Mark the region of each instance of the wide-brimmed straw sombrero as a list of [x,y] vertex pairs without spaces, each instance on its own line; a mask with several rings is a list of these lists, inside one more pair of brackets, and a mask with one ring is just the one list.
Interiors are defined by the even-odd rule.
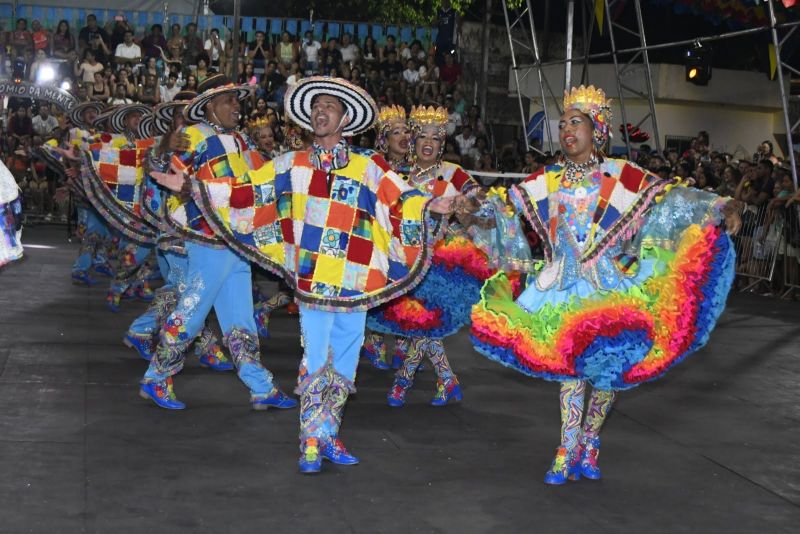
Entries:
[[163,129],[167,132],[172,124],[175,112],[180,112],[191,100],[197,97],[197,92],[188,90],[178,92],[172,101],[157,105],[154,110],[154,117],[157,131]]
[[350,118],[350,122],[343,128],[343,135],[350,136],[358,134],[371,128],[378,114],[376,103],[370,95],[363,89],[343,79],[317,76],[303,79],[287,91],[284,102],[286,112],[292,120],[305,129],[313,131],[311,120],[312,101],[318,96],[325,95],[336,97],[343,103]]
[[110,126],[109,121],[111,115],[115,112],[119,105],[115,105],[105,109],[97,115],[92,125],[98,130],[113,133]]
[[77,105],[70,110],[67,115],[70,122],[77,127],[87,129],[93,127],[94,125],[87,122],[83,119],[83,113],[89,109],[95,109],[99,115],[105,107],[105,103],[94,101],[92,102],[85,102]]
[[169,130],[161,128],[153,114],[147,114],[140,121],[137,129],[136,136],[141,139],[147,139],[159,135],[163,135]]
[[143,104],[137,104],[127,104],[116,107],[109,117],[108,122],[110,129],[112,133],[122,133],[126,130],[125,123],[126,117],[132,113],[138,112],[142,114],[143,117],[152,113],[151,108]]
[[199,122],[205,118],[205,107],[211,100],[220,95],[227,93],[236,93],[239,100],[243,100],[251,96],[256,86],[246,85],[236,85],[232,83],[228,77],[223,74],[217,74],[211,76],[198,85],[198,95],[185,107],[183,112],[186,119],[191,122]]

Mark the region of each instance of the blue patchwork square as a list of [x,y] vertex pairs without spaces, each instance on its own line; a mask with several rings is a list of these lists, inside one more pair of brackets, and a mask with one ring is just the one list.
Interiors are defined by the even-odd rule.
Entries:
[[349,236],[347,233],[331,228],[326,228],[323,233],[322,241],[320,251],[323,254],[334,257],[343,258],[346,256],[347,246],[349,240]]
[[314,282],[311,286],[311,292],[315,294],[324,296],[329,297],[334,297],[338,296],[339,290],[337,287],[320,282]]
[[253,237],[253,234],[245,234],[234,231],[233,235],[239,243],[250,246],[256,246],[256,243]]
[[600,226],[606,230],[619,219],[620,213],[613,206],[609,205],[606,210],[600,222]]
[[391,280],[398,280],[408,275],[409,269],[405,264],[389,259],[389,263],[388,278]]
[[291,175],[290,171],[286,171],[276,175],[273,181],[274,187],[278,195],[288,192],[292,192]]
[[134,202],[135,186],[133,185],[117,185],[117,197],[121,202],[130,203]]
[[374,205],[375,206],[377,199],[376,194],[367,187],[361,187],[359,191],[357,206],[359,209],[363,210],[368,213],[373,214],[375,213]]
[[422,224],[420,221],[404,219],[401,224],[401,241],[404,246],[420,246],[422,242]]
[[255,207],[262,206],[266,204],[270,204],[275,202],[275,190],[273,184],[269,183],[270,184],[263,184],[254,186]]
[[310,251],[317,252],[320,250],[322,235],[322,228],[314,226],[310,224],[304,224],[303,230],[300,242],[300,248]]
[[313,273],[316,263],[316,254],[302,249],[298,253],[298,276],[303,277],[310,277]]
[[331,187],[331,199],[355,208],[358,203],[359,193],[361,187],[360,183],[351,179],[337,176]]
[[280,233],[276,225],[274,224],[270,224],[254,230],[252,235],[256,246],[260,247],[262,246],[271,245],[282,241]]

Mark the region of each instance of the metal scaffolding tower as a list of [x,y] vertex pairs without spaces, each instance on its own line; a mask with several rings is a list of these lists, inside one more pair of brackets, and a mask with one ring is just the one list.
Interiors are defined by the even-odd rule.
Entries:
[[[609,0],[603,1],[604,25],[608,30],[611,51],[589,54],[590,43],[596,23],[596,15],[586,16],[587,12],[595,13],[591,0],[583,0],[584,19],[587,23],[583,33],[584,41],[583,70],[580,83],[591,83],[588,72],[589,60],[612,58],[615,68],[623,124],[627,123],[625,104],[625,94],[646,98],[649,104],[649,113],[635,126],[640,127],[645,121],[650,121],[657,149],[661,150],[661,141],[658,130],[648,50],[659,49],[718,41],[770,31],[775,58],[777,81],[779,88],[786,133],[787,150],[794,184],[798,187],[797,162],[795,156],[793,135],[800,127],[800,119],[792,125],[789,110],[789,97],[784,80],[784,69],[800,77],[800,70],[788,64],[783,55],[783,46],[800,25],[800,21],[778,22],[774,5],[777,0],[766,0],[769,16],[769,25],[740,30],[694,39],[647,45],[643,25],[640,1]],[[532,106],[526,106],[525,99],[529,98],[533,103],[538,97],[543,109],[540,121],[544,121],[543,130],[552,153],[554,137],[550,131],[546,104],[548,95],[560,112],[560,97],[555,94],[543,70],[545,66],[562,64],[566,66],[566,86],[571,84],[572,50],[572,37],[574,33],[574,0],[567,0],[566,59],[543,63],[540,55],[531,0],[510,0],[513,5],[521,4],[518,8],[509,7],[509,0],[502,0],[512,59],[512,68],[524,132],[531,122]],[[621,10],[631,4],[635,10],[636,29],[628,28],[612,21],[612,8],[621,3]],[[635,66],[642,65],[645,79],[645,91],[638,90],[623,82],[623,75]],[[617,49],[614,37],[614,29],[626,32],[638,38],[640,46],[626,49]],[[526,94],[522,82],[535,71],[538,77],[539,95]],[[619,56],[629,56],[629,59],[621,66]],[[533,60],[529,64],[519,59],[529,57]],[[625,138],[627,150],[630,156],[629,140]],[[524,34],[523,39],[513,34],[519,34],[521,29]],[[526,145],[531,148],[526,134]],[[538,127],[539,121],[531,127]]]
[[[527,85],[521,83],[535,71],[538,78],[539,94],[543,108],[541,118],[531,127],[536,128],[543,123],[543,141],[546,137],[551,154],[554,150],[554,141],[550,127],[546,103],[546,89],[558,103],[541,67],[541,59],[538,40],[530,0],[524,0],[519,8],[510,8],[507,0],[503,0],[502,5],[511,54],[512,70],[514,78],[526,148],[531,150],[527,129],[533,117],[530,105],[526,105],[525,98],[532,100],[538,97],[525,92]],[[517,59],[522,58],[529,62],[532,55],[533,66],[522,67]],[[514,36],[521,33],[521,38]]]
[[[503,0],[503,8],[511,55],[512,69],[524,132],[529,126],[535,130],[543,120],[543,137],[552,153],[554,148],[555,133],[551,132],[546,102],[549,97],[561,113],[562,92],[556,93],[544,72],[536,30],[531,0]],[[652,130],[656,148],[660,151],[661,145],[655,108],[652,79],[646,40],[641,13],[640,0],[623,2],[622,9],[632,6],[635,11],[636,26],[631,29],[612,20],[612,9],[622,0],[609,0],[604,3],[603,26],[610,42],[610,55],[615,68],[622,123],[627,125],[626,98],[637,97],[648,101],[650,111],[635,126],[640,127],[648,121]],[[588,48],[597,22],[593,1],[581,0],[585,24],[582,34],[584,38],[583,70],[580,83],[591,83],[588,70]],[[573,40],[575,21],[575,0],[568,0],[565,32],[566,38],[566,59],[555,63],[565,63],[565,90],[571,85],[571,72],[573,60]],[[640,47],[635,50],[618,50],[614,36],[614,30],[626,32],[639,39]],[[625,74],[641,65],[645,82],[644,90],[635,88],[623,81]],[[523,82],[535,72],[538,78],[539,94],[529,94]],[[542,112],[534,125],[530,121],[538,113],[533,113],[530,105],[526,105],[526,99],[541,102]],[[629,157],[631,152],[628,137],[623,136]],[[630,56],[623,64],[619,56]],[[526,146],[530,149],[529,139],[526,134]],[[508,4],[520,5],[515,8]]]

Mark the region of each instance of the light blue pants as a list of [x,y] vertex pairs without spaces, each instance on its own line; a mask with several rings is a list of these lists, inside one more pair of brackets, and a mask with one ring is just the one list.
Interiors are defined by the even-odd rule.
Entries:
[[[188,264],[187,257],[171,251],[163,251],[159,249],[155,252],[160,272],[166,283],[157,291],[162,292],[172,291],[177,292],[179,285],[183,282]],[[134,320],[129,328],[129,332],[135,335],[151,335],[159,330],[160,326],[158,323],[158,315],[159,310],[158,303],[154,302],[145,312]],[[156,299],[159,298],[157,294]]]
[[249,388],[253,397],[266,396],[273,391],[272,375],[260,362],[255,322],[253,317],[252,278],[250,264],[228,248],[218,249],[202,244],[187,241],[185,245],[187,253],[187,268],[184,286],[185,290],[179,293],[177,308],[169,316],[161,329],[159,343],[143,381],[160,381],[179,372],[183,365],[186,349],[202,330],[207,316],[213,307],[240,378]]
[[93,265],[95,257],[98,253],[102,255],[103,243],[111,237],[110,232],[102,217],[92,208],[88,208],[78,207],[78,218],[79,224],[85,224],[85,231],[83,236],[79,255],[72,267],[72,272],[87,272]]
[[334,370],[341,375],[349,380],[354,382],[361,347],[363,343],[366,320],[366,312],[336,312],[316,310],[300,305],[300,322],[304,345],[304,361],[303,365],[307,374],[311,375],[324,366],[330,357]]

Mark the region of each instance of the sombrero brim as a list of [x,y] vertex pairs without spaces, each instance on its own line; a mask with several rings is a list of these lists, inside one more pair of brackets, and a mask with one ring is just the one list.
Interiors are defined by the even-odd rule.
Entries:
[[160,104],[154,109],[154,115],[157,120],[168,125],[171,125],[176,111],[179,108],[187,105],[187,101],[173,101]]
[[137,133],[137,136],[142,139],[147,139],[156,136],[155,129],[155,117],[152,115],[147,115],[140,120]]
[[323,77],[310,77],[303,80],[289,89],[286,94],[284,103],[286,112],[292,120],[305,129],[313,131],[311,120],[311,103],[317,95],[328,95],[338,98],[343,102],[351,120],[343,129],[343,135],[350,136],[358,134],[371,128],[378,114],[376,103],[370,95],[363,89],[343,79]]
[[116,110],[116,106],[114,106],[105,110],[97,115],[92,126],[98,129],[102,130],[106,130],[112,133],[111,126],[107,124],[111,116]]
[[88,129],[95,125],[84,122],[82,116],[83,112],[88,109],[96,109],[99,115],[106,106],[100,102],[85,102],[78,105],[68,112],[68,118],[72,124],[80,128]]
[[243,100],[251,96],[255,89],[255,86],[245,85],[235,85],[233,86],[227,86],[217,87],[204,92],[193,99],[184,109],[183,113],[185,118],[189,121],[194,123],[202,121],[205,117],[205,106],[214,98],[222,94],[233,92],[236,93],[239,100]]
[[125,130],[125,119],[130,113],[139,112],[144,116],[145,116],[151,113],[151,109],[143,104],[128,104],[116,108],[111,114],[109,121],[109,125],[113,133],[123,133]]

